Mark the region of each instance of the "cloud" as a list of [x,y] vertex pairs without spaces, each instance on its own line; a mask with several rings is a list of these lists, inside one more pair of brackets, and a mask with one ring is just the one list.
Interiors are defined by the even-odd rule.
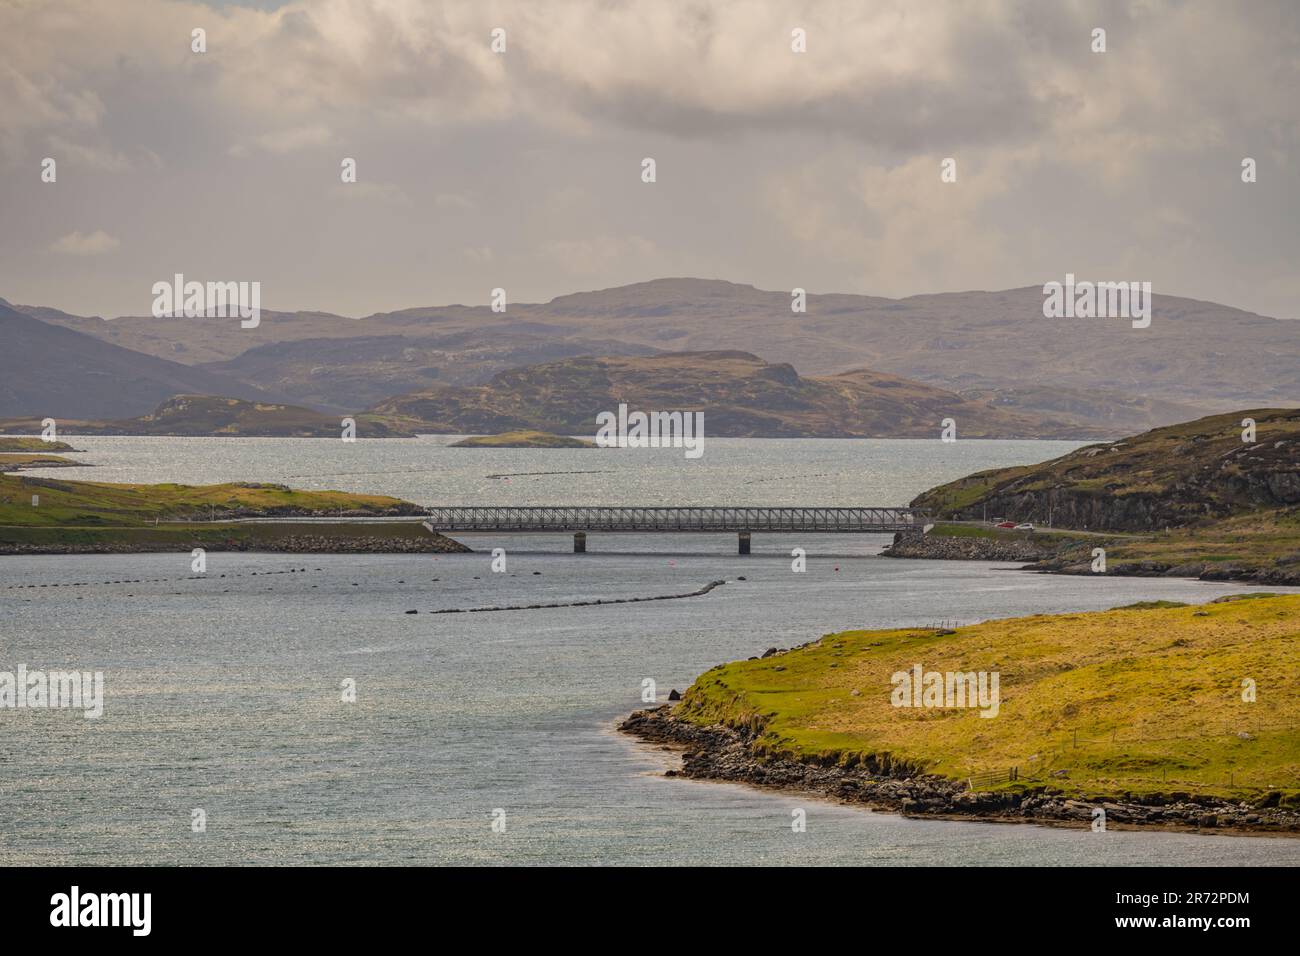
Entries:
[[94,256],[110,253],[118,249],[121,244],[119,239],[100,230],[86,234],[76,231],[63,236],[51,243],[49,250],[56,253],[79,256]]
[[251,145],[245,144],[236,144],[230,148],[229,153],[233,156],[247,156],[254,149],[277,155],[282,155],[327,144],[332,140],[331,130],[321,125],[311,125],[267,132],[254,138]]
[[[466,265],[463,249],[489,249],[514,298],[546,299],[582,282],[605,286],[658,269],[754,283],[894,294],[1027,283],[1068,271],[1152,275],[1167,290],[1293,316],[1300,207],[1299,6],[1291,0],[1256,0],[1240,12],[1211,0],[1071,0],[872,1],[792,5],[784,0],[679,0],[675,3],[507,0],[431,4],[421,0],[308,0],[253,5],[154,0],[109,5],[96,0],[0,0],[0,208],[26,210],[41,157],[60,159],[59,187],[39,194],[47,212],[77,223],[89,202],[96,221],[134,223],[130,268],[152,273],[177,252],[230,269],[278,272],[285,306],[297,301],[360,313],[429,301],[423,254]],[[3,260],[40,290],[72,287],[0,236]],[[479,301],[483,277],[449,266],[438,278],[442,300]],[[649,154],[659,161],[659,183],[641,185],[638,162]],[[1246,187],[1238,177],[1243,155],[1260,161],[1259,183]],[[941,186],[936,162],[956,157],[960,182]],[[341,157],[357,158],[361,182],[339,184]],[[190,30],[207,29],[208,53],[191,53]],[[1091,30],[1107,29],[1108,52],[1091,53]],[[507,53],[491,52],[491,30],[507,29]],[[790,50],[790,30],[807,30],[807,53]],[[204,227],[176,232],[177,209]]]
[[657,249],[653,241],[641,236],[618,236],[603,235],[589,238],[551,239],[541,243],[538,251],[540,259],[552,267],[574,276],[591,277],[603,275],[620,268],[642,266],[656,257]]
[[408,201],[408,196],[400,186],[392,183],[376,183],[363,180],[347,183],[339,182],[335,187],[332,194],[343,199],[375,202],[396,203]]

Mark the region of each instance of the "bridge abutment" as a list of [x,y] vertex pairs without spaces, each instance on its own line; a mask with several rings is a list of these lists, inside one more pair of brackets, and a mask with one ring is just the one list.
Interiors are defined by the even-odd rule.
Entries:
[[738,553],[741,555],[749,555],[751,552],[751,533],[747,531],[742,531],[738,533]]
[[574,533],[574,545],[573,550],[575,554],[586,552],[586,533],[580,531]]

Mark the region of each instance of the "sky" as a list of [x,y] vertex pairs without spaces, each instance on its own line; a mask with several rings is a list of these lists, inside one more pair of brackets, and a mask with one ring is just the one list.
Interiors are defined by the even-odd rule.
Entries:
[[[1055,280],[1150,281],[1156,294],[1186,295],[1286,318],[1300,318],[1300,10],[1294,1],[1107,3],[715,0],[711,2],[322,0],[204,3],[175,0],[0,0],[0,298],[90,315],[148,314],[153,283],[182,272],[188,279],[261,282],[263,308],[361,315],[427,304],[485,304],[498,286],[516,303],[668,276],[716,277],[769,289],[892,295],[1032,286]],[[342,162],[356,160],[357,182],[341,182]],[[1257,182],[1242,182],[1244,158],[1255,160]],[[942,182],[941,163],[955,159],[956,182]],[[206,30],[206,53],[192,50],[193,30]],[[492,51],[493,29],[505,29],[505,53]],[[792,50],[792,30],[805,31],[806,53]],[[643,182],[643,159],[655,159],[655,182]],[[1106,52],[1093,52],[1095,29],[1105,29]],[[41,180],[45,159],[55,160],[56,181]]]

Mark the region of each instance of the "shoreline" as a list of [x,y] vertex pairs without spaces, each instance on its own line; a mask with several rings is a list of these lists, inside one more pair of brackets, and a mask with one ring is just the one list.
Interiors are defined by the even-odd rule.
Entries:
[[[896,534],[894,541],[879,553],[884,558],[959,561],[1002,561],[1020,564],[1019,570],[1058,575],[1089,576],[1094,574],[1087,561],[1068,562],[1061,554],[1074,542],[1043,546],[1027,540],[1003,540],[975,537],[920,536]],[[1283,587],[1300,587],[1300,564],[1294,570],[1283,568],[1266,568],[1201,561],[1188,561],[1180,564],[1156,561],[1133,561],[1114,564],[1100,576],[1122,577],[1179,578],[1212,582],[1235,582]]]
[[634,712],[616,726],[620,733],[682,753],[680,770],[667,770],[663,776],[744,784],[761,789],[800,793],[912,818],[1034,824],[1081,828],[1091,827],[1094,807],[1104,809],[1107,829],[1160,830],[1209,834],[1300,837],[1300,812],[1177,791],[1167,794],[1127,795],[1125,799],[1084,798],[1044,784],[1017,790],[972,790],[963,781],[923,774],[893,774],[859,765],[850,767],[805,762],[777,754],[757,755],[752,747],[755,734],[720,725],[703,726],[674,716],[672,704]]
[[[417,526],[419,532],[377,534],[372,526],[329,524],[312,525],[284,525],[211,527],[198,530],[191,526],[155,526],[120,528],[88,528],[28,527],[0,529],[0,556],[171,553],[199,548],[213,552],[317,554],[437,554],[472,553],[472,549],[444,535],[428,533]],[[6,531],[16,532],[6,537]]]

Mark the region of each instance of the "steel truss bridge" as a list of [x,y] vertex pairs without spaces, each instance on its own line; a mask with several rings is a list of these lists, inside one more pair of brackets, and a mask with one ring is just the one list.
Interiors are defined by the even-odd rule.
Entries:
[[908,508],[882,507],[588,507],[584,506],[552,507],[459,506],[426,508],[425,527],[432,532],[506,531],[511,532],[574,532],[576,551],[584,551],[586,532],[734,532],[740,534],[740,553],[749,553],[750,535],[755,532],[800,533],[861,533],[922,532],[929,517],[923,512]]

